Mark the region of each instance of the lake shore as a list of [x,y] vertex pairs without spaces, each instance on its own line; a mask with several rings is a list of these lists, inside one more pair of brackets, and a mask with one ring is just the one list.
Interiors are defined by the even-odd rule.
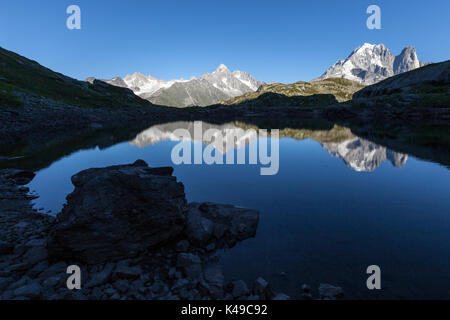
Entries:
[[[0,172],[1,209],[0,214],[0,252],[0,283],[1,299],[252,299],[288,299],[287,295],[273,293],[268,282],[259,277],[251,287],[241,280],[225,281],[222,271],[214,266],[215,253],[224,246],[213,243],[198,243],[194,245],[189,241],[178,236],[139,255],[122,257],[112,262],[101,260],[91,264],[74,260],[61,249],[57,255],[48,251],[49,236],[54,232],[59,219],[46,215],[38,214],[31,204],[32,197],[25,186],[35,175],[31,172],[11,169],[13,164]],[[395,135],[393,128],[413,125],[420,120],[422,126],[437,127],[448,127],[450,109],[382,109],[358,108],[340,105],[322,109],[301,109],[297,107],[267,108],[237,108],[220,106],[208,108],[175,109],[162,107],[119,109],[114,110],[81,108],[59,103],[37,96],[27,95],[25,107],[21,109],[4,108],[0,110],[1,134],[4,138],[0,143],[1,155],[5,157],[19,157],[35,149],[48,148],[49,159],[45,159],[36,167],[34,163],[29,169],[34,171],[44,167],[56,159],[81,148],[88,148],[100,145],[109,145],[134,138],[137,133],[151,125],[174,121],[208,121],[212,123],[225,123],[229,121],[236,121],[265,128],[293,128],[303,125],[302,120],[316,120],[323,126],[322,122],[335,123],[346,125],[363,136],[389,144],[426,158],[436,159],[435,148],[429,145],[405,144],[412,133]],[[306,299],[318,298],[333,299],[342,297],[342,289],[325,284],[312,296],[310,287],[299,284],[299,295]],[[80,262],[83,274],[89,275],[83,280],[84,288],[80,291],[71,291],[66,288],[67,265]],[[438,132],[433,134],[444,140],[443,155],[436,161],[449,166],[446,137]],[[77,136],[75,146],[67,146],[53,154],[56,145],[63,144]],[[102,132],[114,131],[113,138],[109,135],[102,136]],[[182,225],[179,229],[184,230],[187,225]]]
[[[19,108],[0,108],[0,135],[3,137],[0,142],[0,156],[4,159],[24,156],[43,146],[49,148],[49,154],[69,141],[78,148],[89,148],[91,142],[93,147],[97,145],[106,145],[119,141],[131,140],[141,131],[153,125],[179,121],[203,121],[215,124],[221,124],[234,121],[269,129],[301,128],[303,121],[315,120],[346,126],[360,135],[382,143],[389,147],[450,166],[450,159],[446,156],[439,156],[434,159],[436,153],[443,154],[450,150],[450,109],[446,108],[368,107],[353,107],[343,104],[322,108],[274,107],[249,108],[243,107],[217,106],[202,108],[189,108],[181,109],[164,107],[113,109],[85,108],[76,107],[31,94],[24,94],[25,107]],[[93,136],[100,136],[102,132],[114,132],[114,141],[108,141],[112,137],[106,137],[103,141],[93,140]],[[72,150],[64,150],[62,156]],[[40,168],[26,168],[33,171]]]
[[[186,203],[182,184],[173,179],[170,168],[150,168],[141,160],[131,165],[85,170],[72,178],[78,189],[68,199],[68,204],[57,218],[43,214],[39,214],[32,207],[28,188],[24,187],[35,175],[31,172],[9,169],[0,171],[1,208],[0,213],[0,270],[0,298],[4,300],[17,299],[146,299],[181,300],[219,299],[285,300],[290,298],[282,293],[274,293],[265,279],[259,278],[250,287],[242,280],[225,281],[222,271],[214,263],[217,258],[215,253],[223,248],[229,248],[255,234],[259,215],[257,211],[223,205]],[[111,206],[117,191],[128,192],[126,187],[116,182],[106,187],[113,196],[100,202],[85,184],[95,178],[106,181],[122,173],[135,184],[161,183],[157,194],[145,187],[140,191],[152,200],[146,203],[126,202],[121,208],[113,207],[115,219],[106,218],[106,208]],[[69,290],[65,283],[69,276],[65,271],[69,265],[79,265],[82,273],[82,290]],[[343,293],[341,288],[323,284],[320,289],[317,298],[330,299],[342,298]],[[299,289],[305,299],[312,299],[311,289],[305,285]],[[140,208],[145,211],[136,222],[126,212],[137,212]],[[87,203],[102,203],[105,207],[99,208],[85,207]],[[162,189],[166,190],[164,197],[158,200]],[[166,226],[163,232],[155,221]],[[149,228],[142,230],[141,226],[147,223]],[[175,197],[181,207],[176,209]],[[108,238],[111,231],[115,239]],[[94,212],[96,216],[84,212]],[[123,251],[113,249],[123,247]],[[157,209],[152,209],[151,202]],[[90,227],[97,231],[91,232]]]

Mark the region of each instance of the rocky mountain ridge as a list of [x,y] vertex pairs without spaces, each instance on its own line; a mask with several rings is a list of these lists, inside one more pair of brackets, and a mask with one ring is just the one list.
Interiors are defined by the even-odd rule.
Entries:
[[355,94],[351,104],[373,107],[373,106],[396,107],[429,107],[450,108],[450,60],[439,63],[429,64],[420,68],[391,77],[371,86],[366,87],[356,93]]
[[[154,78],[150,75],[146,76],[140,73],[134,73],[123,78],[119,77],[103,81],[109,84],[130,89],[137,95],[155,104],[177,107],[198,106],[205,106],[214,104],[252,91],[256,91],[263,83],[244,71],[231,71],[222,63],[213,73],[206,73],[199,78],[193,77],[189,80],[180,79],[167,81]],[[86,81],[94,81],[92,77]]]
[[414,47],[407,47],[397,56],[391,53],[387,47],[383,44],[372,44],[366,43],[357,48],[345,59],[339,60],[326,71],[319,79],[336,78],[344,78],[362,83],[366,85],[371,85],[398,74],[413,70],[426,65],[418,59],[417,53]]

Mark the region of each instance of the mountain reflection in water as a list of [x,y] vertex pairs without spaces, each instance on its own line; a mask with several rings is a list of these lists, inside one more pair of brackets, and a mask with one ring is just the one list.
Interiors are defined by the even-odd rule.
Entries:
[[[389,160],[394,167],[400,168],[404,167],[408,158],[407,154],[399,153],[391,150],[362,138],[360,138],[351,133],[350,129],[336,125],[330,130],[290,129],[284,129],[280,130],[280,138],[292,138],[296,140],[312,139],[320,143],[324,149],[333,156],[342,159],[349,168],[359,172],[366,172],[373,171],[381,165],[384,161]],[[258,135],[253,131],[244,131],[250,129],[256,128],[237,122],[218,125],[202,122],[201,124],[203,132],[209,129],[215,129],[219,131],[225,139],[224,143],[205,141],[194,134],[194,122],[184,122],[183,121],[166,124],[153,126],[137,135],[135,139],[130,142],[133,145],[142,148],[159,143],[163,141],[181,141],[181,138],[173,132],[178,129],[184,129],[188,131],[193,142],[201,142],[204,144],[212,144],[213,147],[222,154],[225,154],[233,148],[238,149],[243,148],[254,142],[258,139]],[[233,142],[233,137],[240,137],[235,140]]]
[[[52,144],[48,141],[27,146],[10,155],[23,158],[0,161],[0,165],[36,171],[36,176],[28,186],[38,197],[33,204],[41,213],[50,210],[54,216],[64,205],[66,196],[74,190],[70,178],[78,172],[89,168],[131,163],[141,158],[153,167],[174,166],[174,176],[184,185],[187,201],[225,203],[260,210],[260,220],[256,236],[219,255],[218,261],[225,273],[225,279],[243,279],[250,285],[259,275],[270,282],[276,292],[284,292],[294,298],[300,298],[300,285],[305,282],[316,289],[322,282],[343,286],[348,298],[448,298],[450,260],[442,258],[450,256],[450,236],[449,211],[450,170],[443,165],[450,163],[445,147],[440,148],[408,146],[397,141],[389,145],[403,153],[391,150],[383,144],[383,140],[369,132],[360,136],[353,133],[357,130],[325,122],[293,119],[280,122],[256,118],[249,121],[236,121],[217,124],[202,122],[202,131],[215,128],[217,134],[234,136],[238,132],[251,133],[227,144],[215,144],[216,150],[225,156],[235,149],[247,152],[261,141],[253,133],[265,128],[269,137],[270,130],[279,128],[279,173],[272,176],[261,176],[257,165],[174,165],[170,155],[180,138],[173,132],[177,129],[186,129],[197,144],[210,142],[194,136],[194,122],[155,123],[145,127],[98,131],[88,135],[78,136]],[[366,267],[373,264],[379,265],[383,273],[383,291],[369,292],[366,286]]]

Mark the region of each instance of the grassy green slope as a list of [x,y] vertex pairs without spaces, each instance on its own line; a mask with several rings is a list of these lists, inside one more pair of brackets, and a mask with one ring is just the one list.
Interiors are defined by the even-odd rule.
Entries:
[[394,105],[401,105],[413,107],[439,107],[450,108],[450,60],[444,62],[432,64],[392,77],[373,85],[366,87],[355,94],[353,103],[356,105],[378,105],[383,106],[387,104]]
[[129,89],[113,86],[100,81],[96,81],[92,84],[84,81],[79,81],[55,72],[42,66],[38,63],[7,50],[0,47],[0,106],[20,106],[22,102],[15,93],[15,91],[32,93],[72,105],[85,107],[102,108],[117,108],[133,106],[151,106],[151,103],[138,97]]
[[251,92],[234,98],[221,103],[227,105],[243,104],[260,99],[263,99],[268,93],[285,96],[289,98],[296,97],[306,97],[316,95],[325,95],[330,94],[334,96],[338,102],[344,102],[352,99],[353,94],[365,86],[357,82],[345,79],[331,78],[330,79],[320,80],[309,82],[304,82],[302,81],[291,84],[284,84],[278,83],[263,85],[255,92]]

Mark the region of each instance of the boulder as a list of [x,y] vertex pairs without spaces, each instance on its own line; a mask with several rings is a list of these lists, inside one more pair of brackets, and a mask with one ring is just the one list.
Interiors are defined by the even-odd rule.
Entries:
[[255,236],[259,220],[259,211],[228,205],[209,203],[190,203],[187,215],[187,226],[185,234],[189,241],[198,245],[203,245],[212,239],[232,247],[237,241],[242,241],[248,238]]
[[310,286],[306,284],[302,284],[301,286],[301,290],[302,292],[307,294],[311,293],[311,288]]
[[239,280],[237,281],[233,281],[232,284],[232,290],[231,294],[235,299],[247,296],[250,293],[248,288],[246,284],[243,280]]
[[253,287],[253,294],[258,295],[264,294],[268,287],[268,282],[264,279],[260,277],[259,278],[255,280]]
[[344,294],[342,288],[337,286],[335,286],[328,284],[320,284],[319,289],[318,287],[319,294],[322,299],[333,300],[343,298]]
[[188,253],[180,253],[177,257],[177,267],[178,267],[182,268],[185,274],[188,278],[194,279],[199,277],[202,272],[201,259],[196,255]]
[[96,287],[102,285],[107,282],[111,275],[114,266],[111,262],[105,265],[105,266],[101,271],[93,275],[89,281],[85,286],[85,288],[91,288]]
[[47,251],[45,247],[33,247],[26,251],[26,252],[22,257],[22,261],[30,265],[34,265],[46,259],[47,257]]
[[180,240],[176,245],[176,251],[179,252],[185,252],[189,250],[190,245],[189,241],[185,240]]
[[139,252],[159,245],[179,235],[185,227],[185,214],[186,202],[183,184],[177,182],[175,177],[171,176],[173,168],[150,168],[143,160],[138,160],[134,164],[113,166],[104,168],[95,168],[82,171],[71,178],[76,189],[67,198],[67,202],[62,211],[57,217],[57,222],[50,234],[48,244],[49,256],[60,259],[65,258],[92,264],[120,260],[130,256],[134,256]]
[[262,297],[265,299],[269,299],[273,297],[273,294],[268,282],[264,279],[260,277],[259,278],[255,280],[252,291],[254,295]]
[[214,225],[212,221],[204,217],[203,217],[202,213],[197,206],[191,205],[187,214],[186,229],[186,235],[188,235],[190,241],[194,244],[199,246],[203,246],[207,244],[212,236],[213,232]]
[[283,293],[280,293],[276,295],[273,299],[274,300],[291,300],[291,298],[287,295]]
[[188,253],[179,253],[177,257],[177,267],[184,267],[189,266],[193,264],[201,264],[201,259],[196,255]]
[[141,267],[139,266],[131,266],[125,261],[121,261],[117,266],[113,274],[114,274],[115,277],[125,279],[136,279],[140,277],[143,273]]
[[205,269],[204,274],[204,278],[207,283],[213,286],[223,288],[224,282],[224,276],[222,271],[219,266],[214,265],[213,266],[209,266]]
[[[67,203],[57,218],[48,236],[47,249],[49,258],[58,261],[64,260],[92,264],[108,263],[135,257],[142,253],[157,249],[167,244],[176,248],[176,252],[185,252],[196,247],[209,252],[225,247],[231,247],[237,242],[255,236],[259,218],[259,211],[228,205],[209,203],[197,203],[187,204],[183,185],[172,176],[173,168],[151,168],[142,160],[137,160],[134,164],[112,166],[104,168],[94,168],[82,171],[72,177],[75,189],[67,198]],[[184,273],[191,278],[200,277],[202,270],[201,263],[195,263],[188,266],[182,266]],[[41,248],[41,241],[28,241],[25,247],[30,249]],[[134,278],[134,272],[130,277]]]
[[222,298],[224,294],[224,289],[223,291],[224,283],[224,276],[222,271],[218,266],[214,265],[213,266],[209,266],[204,270],[204,274],[203,277],[207,285],[208,293],[213,299],[215,299]]
[[32,172],[16,169],[6,169],[2,170],[2,175],[5,179],[9,180],[13,180],[15,184],[20,185],[25,185],[29,183],[35,176],[36,175]]

